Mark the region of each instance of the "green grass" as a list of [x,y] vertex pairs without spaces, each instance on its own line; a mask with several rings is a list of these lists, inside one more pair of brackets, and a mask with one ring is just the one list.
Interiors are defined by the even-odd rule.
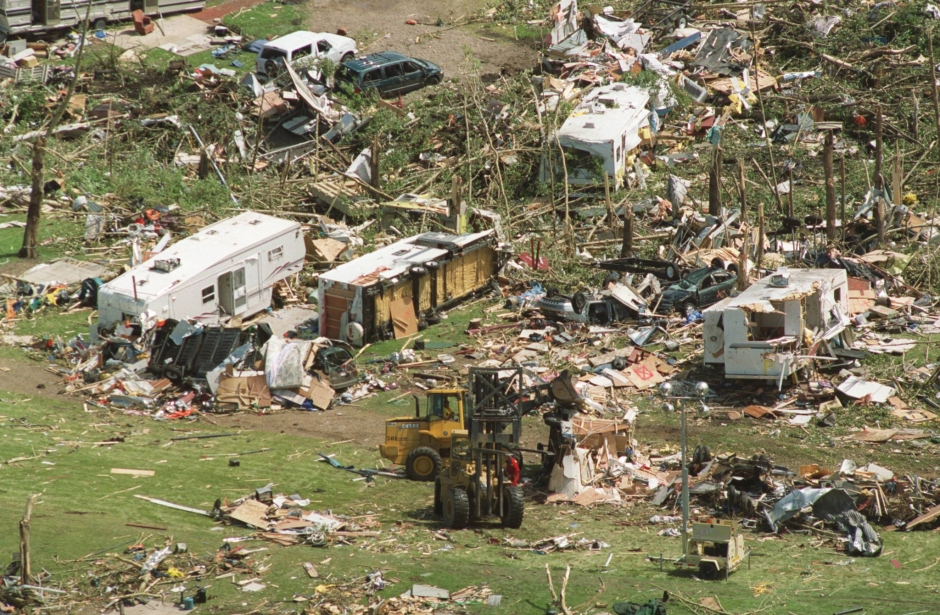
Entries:
[[[207,510],[218,496],[234,499],[272,481],[277,492],[298,493],[313,500],[311,507],[354,516],[374,513],[382,524],[380,537],[322,549],[249,543],[250,547],[268,546],[257,558],[271,568],[262,576],[269,589],[251,597],[238,593],[230,582],[209,580],[214,612],[233,612],[243,602],[290,600],[294,594],[310,595],[318,583],[304,576],[300,563],[332,561],[317,568],[333,582],[383,570],[385,578],[398,580],[381,594],[391,597],[420,582],[456,590],[470,584],[488,583],[492,590],[503,595],[503,605],[486,613],[542,613],[550,599],[545,585],[545,565],[553,571],[557,589],[565,565],[573,566],[567,594],[569,605],[609,604],[619,599],[648,600],[665,588],[697,600],[714,594],[731,613],[764,608],[770,613],[834,611],[864,603],[871,613],[898,613],[890,601],[903,596],[906,612],[940,607],[936,593],[904,590],[934,586],[930,571],[915,572],[933,562],[939,541],[934,533],[885,533],[885,557],[853,560],[800,536],[771,539],[749,534],[752,565],[733,574],[729,582],[702,583],[645,562],[644,555],[678,556],[679,539],[659,537],[645,522],[654,511],[643,505],[621,509],[602,505],[592,510],[529,503],[523,528],[509,532],[489,523],[471,530],[447,532],[449,541],[435,540],[433,533],[441,528],[430,512],[431,488],[426,484],[378,479],[373,487],[352,480],[354,476],[316,462],[315,451],[334,452],[340,461],[365,467],[378,463],[378,453],[352,445],[336,445],[287,435],[244,432],[232,437],[170,443],[170,437],[219,432],[206,423],[166,423],[135,416],[84,412],[72,399],[31,401],[5,394],[0,402],[0,430],[4,458],[46,456],[1,467],[0,495],[0,548],[5,554],[16,550],[16,525],[28,494],[42,494],[31,525],[34,563],[53,572],[53,579],[82,578],[95,560],[116,563],[108,554],[124,550],[116,546],[149,535],[147,546],[185,541],[196,558],[211,558],[226,536],[247,535],[246,529],[228,526],[215,533],[211,519],[154,505],[133,497],[137,493]],[[499,545],[505,536],[536,540],[561,534],[609,542],[611,549],[544,554]],[[134,478],[109,474],[112,467],[156,470],[153,478]],[[270,452],[243,456],[239,468],[228,467],[226,454],[258,449],[271,446]],[[168,527],[165,532],[126,527],[128,522]],[[94,448],[91,443],[123,438],[120,444]],[[79,563],[73,560],[102,551],[97,557]],[[898,559],[904,568],[895,571],[888,559]],[[763,583],[769,594],[753,595]],[[81,591],[92,591],[85,581],[80,583]],[[679,605],[669,611],[688,612]]]
[[[940,608],[932,567],[940,541],[936,533],[882,532],[885,555],[872,559],[850,558],[808,536],[746,533],[753,559],[726,582],[705,583],[645,561],[644,556],[679,556],[680,540],[655,535],[660,528],[646,524],[651,514],[662,513],[639,500],[622,508],[604,505],[591,509],[528,502],[523,528],[509,532],[490,522],[465,531],[446,531],[447,541],[433,537],[442,528],[431,512],[431,485],[380,478],[371,486],[315,460],[317,450],[335,454],[339,461],[359,467],[379,467],[383,463],[375,449],[351,443],[337,444],[283,433],[239,432],[232,437],[172,442],[178,435],[219,433],[223,430],[205,422],[159,422],[146,417],[96,410],[86,413],[76,398],[27,398],[0,392],[0,554],[16,551],[16,527],[28,494],[41,494],[32,525],[33,557],[59,584],[73,578],[79,592],[96,593],[84,577],[89,570],[103,575],[103,561],[115,566],[124,543],[145,537],[148,547],[185,541],[196,558],[212,558],[226,536],[248,535],[246,528],[218,525],[206,517],[160,507],[133,497],[136,493],[208,510],[216,498],[236,499],[272,481],[275,491],[312,498],[311,508],[353,516],[375,514],[382,535],[322,549],[248,542],[251,548],[268,547],[254,557],[271,568],[261,575],[268,588],[254,596],[238,592],[229,580],[202,579],[198,584],[209,584],[213,613],[244,612],[243,603],[290,601],[295,594],[311,595],[318,584],[349,581],[379,569],[391,583],[381,596],[395,596],[419,582],[454,590],[483,582],[504,598],[499,608],[469,606],[471,612],[542,614],[550,600],[544,571],[548,564],[558,589],[565,566],[573,567],[567,593],[568,605],[602,610],[621,599],[645,601],[667,589],[696,601],[715,595],[728,612],[825,613],[864,604],[867,613],[932,612]],[[717,452],[736,452],[747,457],[762,448],[777,462],[794,467],[807,462],[833,468],[844,458],[879,463],[897,471],[936,475],[933,456],[908,445],[857,446],[841,441],[826,446],[832,434],[848,433],[842,429],[798,428],[746,420],[730,423],[715,417],[690,421],[690,444],[707,443]],[[632,399],[642,409],[636,433],[641,445],[677,445],[678,417],[660,412],[658,399],[649,393]],[[534,541],[561,534],[608,542],[611,548],[547,554],[512,549],[501,543],[506,536]],[[393,415],[410,414],[412,401],[399,389],[378,395],[342,412],[357,412],[363,421],[381,421]],[[495,303],[484,301],[451,313],[448,319],[424,332],[426,339],[465,342],[467,321]],[[84,313],[65,317],[49,312],[19,324],[16,332],[59,334],[83,327]],[[370,346],[360,360],[384,356],[403,346],[400,339]],[[110,475],[111,467],[156,470],[152,479]],[[270,447],[268,452],[242,456],[240,468],[228,467],[228,454]],[[300,565],[312,561],[329,581],[307,579]],[[881,370],[897,365],[899,358],[880,358],[871,364]],[[132,529],[126,522],[167,527],[166,531]],[[545,430],[537,417],[525,418],[527,430]],[[21,350],[3,349],[2,356],[26,359]],[[122,443],[95,447],[93,443],[118,439]],[[669,613],[692,612],[675,603]],[[6,461],[17,457],[39,457],[11,464]],[[902,563],[899,571],[890,564],[893,558]],[[922,357],[907,356],[909,362],[922,362]]]
[[[82,258],[80,250],[76,250],[76,239],[80,240],[84,235],[84,228],[72,217],[51,217],[47,216],[40,228],[39,237],[40,244],[39,251],[39,260],[45,262],[68,254],[77,258]],[[22,246],[23,238],[23,228],[13,227],[0,230],[0,264],[8,258],[14,259]],[[11,214],[6,216],[0,216],[0,222],[19,221],[25,222],[26,214]]]

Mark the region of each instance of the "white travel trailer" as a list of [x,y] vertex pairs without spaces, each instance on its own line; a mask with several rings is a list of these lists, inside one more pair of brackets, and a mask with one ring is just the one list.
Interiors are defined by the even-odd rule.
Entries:
[[91,27],[96,30],[104,28],[109,22],[132,19],[132,11],[142,10],[145,15],[155,16],[202,9],[205,5],[204,0],[95,0],[89,15],[88,10],[88,0],[0,0],[0,42],[11,34],[41,33],[58,29],[79,26],[88,14]]
[[301,271],[305,256],[304,237],[299,223],[252,212],[246,212],[235,217],[219,221],[176,243],[101,287],[98,294],[99,328],[105,329],[130,318],[145,320],[192,319],[213,325],[235,315],[246,317],[269,308],[273,283]]
[[[627,170],[633,163],[633,155],[644,139],[651,137],[650,124],[649,94],[639,88],[620,83],[595,88],[588,93],[556,133],[557,142],[565,153],[565,163],[569,185],[589,185],[603,182],[601,173],[606,173],[616,187],[622,184]],[[557,179],[562,179],[565,168],[556,155],[553,170]],[[541,175],[542,181],[549,181],[551,171],[547,158],[543,160]]]
[[811,362],[815,356],[834,357],[833,350],[850,346],[851,340],[846,339],[848,319],[848,283],[846,271],[839,269],[808,269],[776,272],[757,281],[739,295],[727,298],[704,310],[704,361],[706,365],[724,365],[725,377],[735,379],[759,379],[776,381],[779,389],[783,380]]

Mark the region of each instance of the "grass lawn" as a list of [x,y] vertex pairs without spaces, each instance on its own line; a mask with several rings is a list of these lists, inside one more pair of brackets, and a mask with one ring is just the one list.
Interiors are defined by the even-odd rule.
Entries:
[[[609,611],[613,602],[625,599],[645,601],[667,590],[696,602],[713,595],[729,613],[828,613],[863,605],[868,613],[938,612],[940,601],[934,567],[940,539],[935,532],[883,532],[884,555],[873,559],[851,558],[809,535],[746,533],[753,558],[727,582],[704,582],[645,561],[645,555],[672,557],[680,555],[680,539],[656,535],[661,527],[648,525],[650,515],[673,512],[654,509],[638,499],[623,507],[601,505],[595,508],[540,504],[530,497],[522,529],[509,531],[489,522],[468,530],[444,532],[432,513],[432,485],[378,477],[373,485],[317,461],[319,450],[357,467],[377,467],[382,463],[375,448],[279,433],[244,431],[213,439],[173,441],[174,437],[223,432],[206,420],[159,422],[148,417],[83,407],[78,399],[64,396],[26,398],[0,391],[0,553],[14,553],[18,543],[16,528],[28,494],[41,494],[31,526],[34,564],[53,573],[52,581],[84,594],[101,593],[85,577],[90,569],[100,573],[103,561],[115,564],[126,543],[143,539],[148,547],[185,541],[196,558],[212,558],[228,537],[249,535],[246,528],[221,525],[205,517],[158,506],[134,497],[140,494],[208,510],[217,498],[235,499],[271,482],[277,492],[311,498],[310,508],[353,517],[375,515],[381,535],[319,549],[301,545],[285,548],[264,542],[248,542],[250,548],[267,548],[252,556],[269,569],[260,576],[268,587],[258,594],[241,593],[231,580],[203,579],[199,585],[209,585],[210,609],[216,613],[247,612],[267,598],[266,612],[298,610],[294,595],[313,596],[317,586],[354,580],[379,569],[390,583],[382,596],[396,596],[417,582],[455,590],[484,583],[503,597],[501,607],[469,606],[469,610],[496,614],[543,613],[550,602],[545,567],[553,573],[556,590],[567,565],[572,567],[566,603],[583,611]],[[778,463],[836,465],[846,456],[860,463],[874,460],[896,471],[932,474],[933,456],[903,445],[855,446],[831,439],[849,429],[796,428],[745,421],[729,422],[713,418],[692,421],[689,441],[709,443],[716,452],[734,451],[747,457],[761,447]],[[642,412],[636,432],[641,443],[677,446],[677,417],[660,412],[655,397],[635,398]],[[410,413],[411,402],[397,390],[381,394],[342,411],[360,413],[362,421],[381,421],[393,414]],[[533,541],[564,534],[573,541],[605,541],[610,547],[543,554],[529,549],[512,549],[502,541],[510,537]],[[19,324],[16,333],[63,334],[83,328],[88,313],[60,316],[51,311]],[[427,331],[427,339],[464,342],[466,322],[492,303],[477,302]],[[369,347],[362,358],[386,356],[403,345],[399,339]],[[110,474],[111,468],[154,469],[155,477],[141,478]],[[240,467],[228,467],[229,454],[265,449],[270,451],[242,456]],[[312,561],[324,578],[309,579],[300,564]],[[166,532],[128,527],[127,523],[167,527]],[[670,613],[696,612],[678,603],[670,605]],[[539,419],[526,418],[528,428],[540,429]],[[3,357],[14,356],[22,351],[4,348]]]

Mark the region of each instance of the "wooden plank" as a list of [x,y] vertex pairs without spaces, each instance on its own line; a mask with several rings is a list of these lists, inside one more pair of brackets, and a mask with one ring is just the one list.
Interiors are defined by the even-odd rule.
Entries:
[[116,468],[112,468],[110,472],[113,475],[127,475],[137,477],[151,477],[155,476],[155,471],[151,470],[140,470],[132,469]]

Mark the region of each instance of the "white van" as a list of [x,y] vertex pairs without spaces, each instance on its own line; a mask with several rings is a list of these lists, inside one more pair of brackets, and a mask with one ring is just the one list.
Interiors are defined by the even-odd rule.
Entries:
[[349,37],[325,33],[315,33],[307,31],[297,31],[266,43],[258,55],[256,66],[256,73],[272,77],[278,75],[283,69],[284,63],[288,62],[293,66],[299,59],[311,57],[315,59],[329,59],[338,66],[343,62],[353,58],[358,52],[355,41]]

